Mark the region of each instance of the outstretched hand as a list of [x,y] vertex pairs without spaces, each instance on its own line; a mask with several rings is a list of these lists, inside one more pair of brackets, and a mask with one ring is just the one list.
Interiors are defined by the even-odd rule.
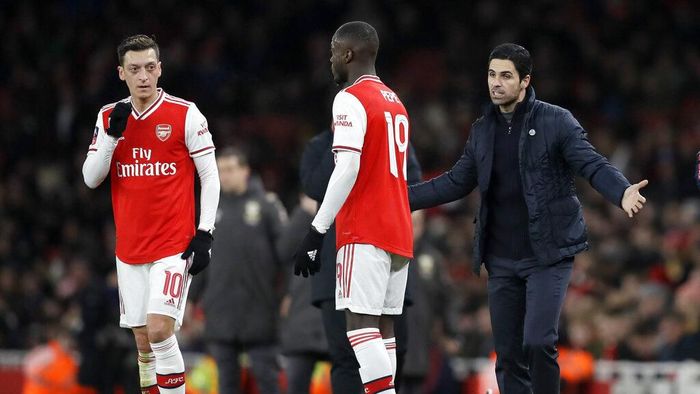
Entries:
[[640,189],[648,185],[648,180],[645,179],[638,183],[630,186],[625,190],[622,200],[622,208],[628,215],[631,218],[641,210],[647,199],[640,194]]

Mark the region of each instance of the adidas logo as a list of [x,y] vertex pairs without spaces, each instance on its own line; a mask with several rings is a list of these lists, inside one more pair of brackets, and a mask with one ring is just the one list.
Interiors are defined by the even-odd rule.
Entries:
[[308,251],[307,254],[308,255],[310,260],[314,262],[317,254],[317,250],[312,250],[314,251]]
[[168,299],[165,303],[167,305],[174,306],[175,304],[173,298]]

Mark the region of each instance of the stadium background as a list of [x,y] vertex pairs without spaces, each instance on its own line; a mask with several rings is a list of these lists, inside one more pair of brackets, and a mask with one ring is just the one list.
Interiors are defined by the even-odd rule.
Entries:
[[[465,2],[297,0],[215,2],[60,1],[48,2],[0,2],[0,286],[0,371],[13,369],[24,354],[54,337],[107,341],[114,346],[113,356],[131,348],[129,333],[116,329],[114,304],[113,231],[108,186],[91,192],[83,183],[80,170],[99,107],[129,94],[117,75],[116,45],[125,36],[136,33],[154,34],[160,44],[163,75],[159,83],[167,92],[196,102],[208,119],[217,147],[235,143],[249,150],[253,168],[290,211],[297,203],[297,166],[303,143],[330,124],[330,106],[336,90],[329,73],[329,40],[335,28],[345,21],[363,19],[377,27],[381,42],[377,73],[401,96],[411,116],[412,138],[426,179],[449,168],[459,155],[472,123],[487,99],[485,66],[490,48],[508,40],[528,47],[534,58],[533,85],[539,98],[569,108],[587,130],[591,141],[634,182],[648,177],[647,207],[634,221],[601,199],[588,185],[580,184],[592,249],[578,257],[562,320],[562,347],[584,350],[596,360],[659,361],[700,357],[700,203],[692,177],[694,156],[700,145],[700,6],[691,0],[641,1],[473,1]],[[449,293],[444,334],[435,344],[444,361],[488,358],[489,328],[485,305],[485,281],[469,274],[473,214],[477,199],[473,197],[428,212],[427,235],[442,254]],[[201,318],[193,307],[190,328],[182,331],[184,349],[201,351],[198,328]],[[454,369],[445,373],[433,372],[432,377],[463,385]],[[104,295],[96,307],[94,294]],[[688,352],[679,355],[677,343]],[[14,392],[6,385],[0,392]]]

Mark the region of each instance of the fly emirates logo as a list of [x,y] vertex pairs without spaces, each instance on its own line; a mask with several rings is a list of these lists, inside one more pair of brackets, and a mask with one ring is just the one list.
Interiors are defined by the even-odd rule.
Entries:
[[151,163],[152,149],[136,148],[132,148],[132,153],[133,163],[122,163],[118,161],[116,163],[116,168],[117,176],[121,178],[130,177],[157,176],[172,176],[176,174],[176,162],[166,163],[157,161]]

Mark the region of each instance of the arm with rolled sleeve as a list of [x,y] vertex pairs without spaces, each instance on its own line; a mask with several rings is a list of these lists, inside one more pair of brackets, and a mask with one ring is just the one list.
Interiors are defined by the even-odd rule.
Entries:
[[627,188],[631,185],[624,175],[593,147],[587,139],[587,133],[569,111],[562,111],[558,117],[559,123],[557,127],[564,159],[576,174],[586,179],[595,190],[616,206],[621,207],[622,198]]

